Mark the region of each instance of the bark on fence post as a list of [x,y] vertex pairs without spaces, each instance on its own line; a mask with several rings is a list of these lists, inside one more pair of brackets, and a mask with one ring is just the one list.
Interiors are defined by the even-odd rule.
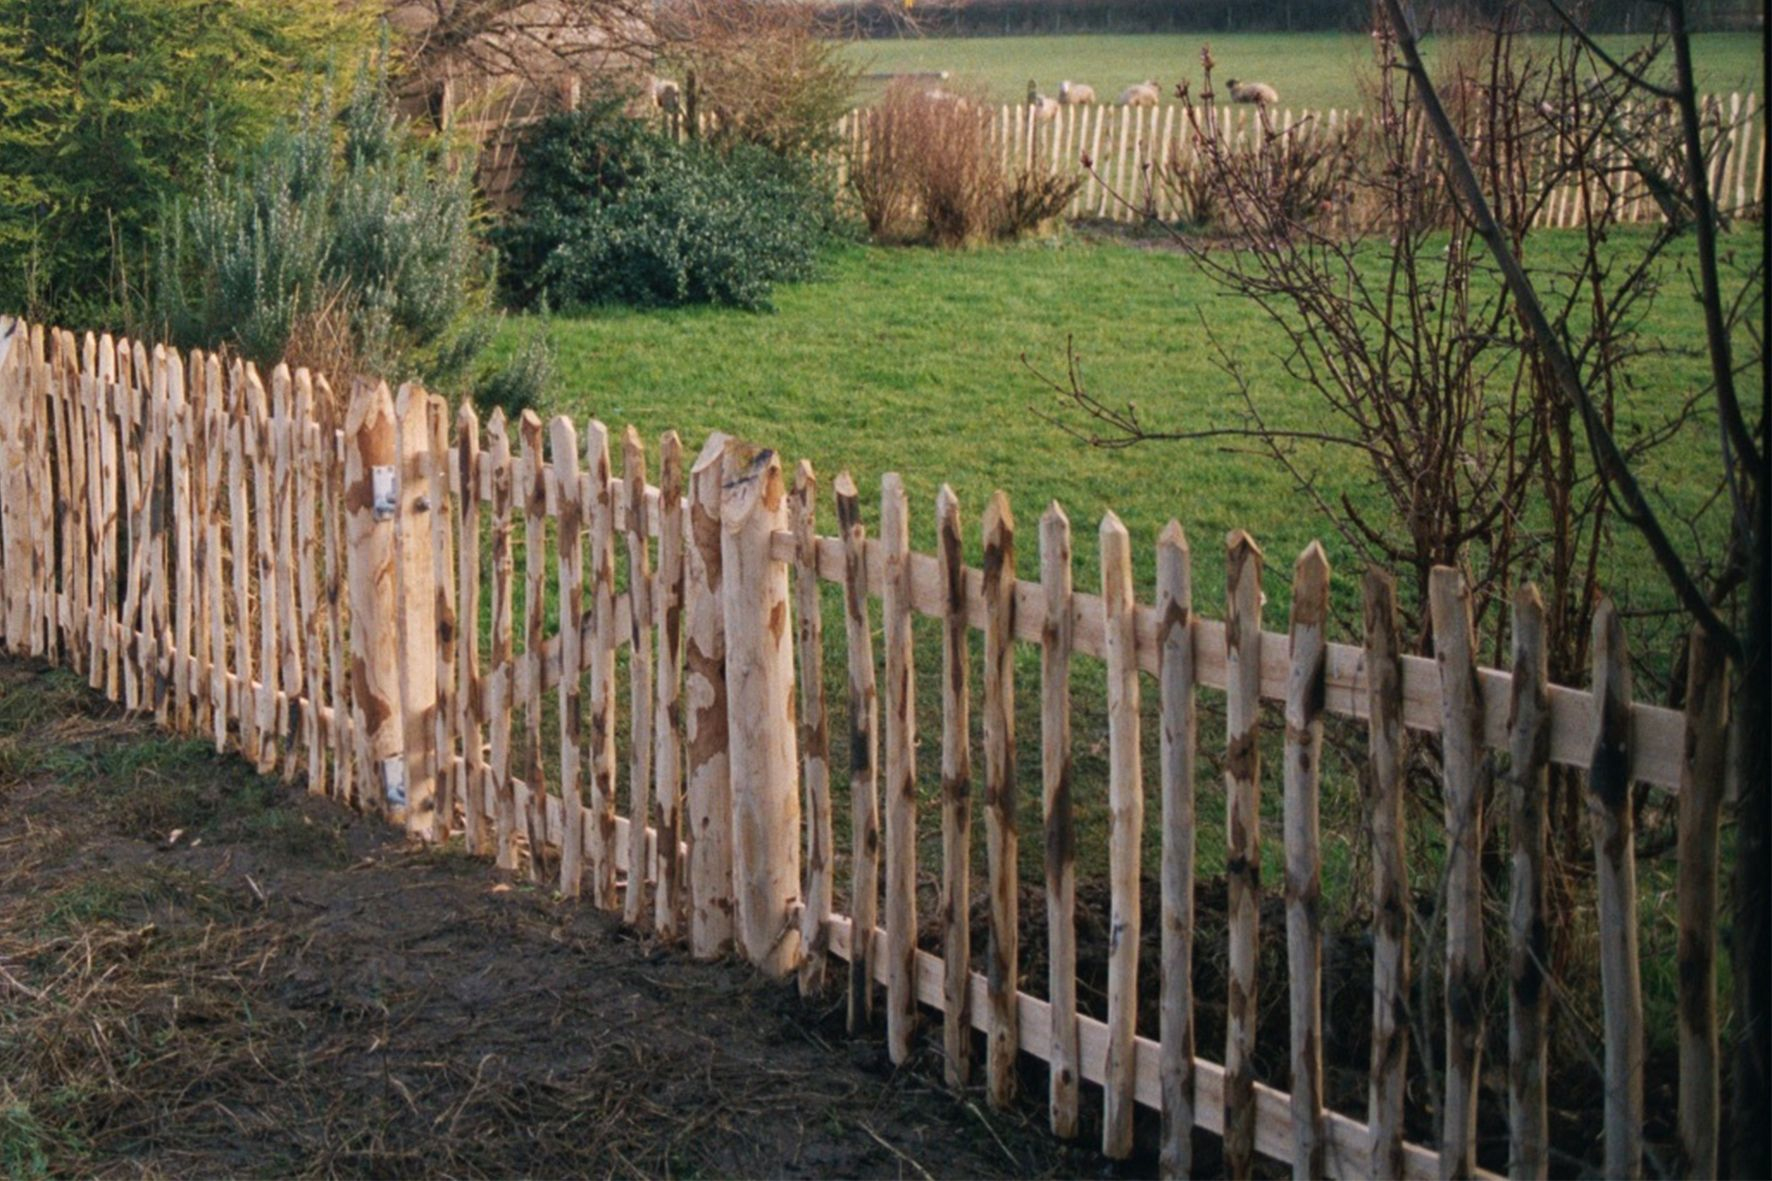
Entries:
[[732,938],[732,869],[726,687],[726,645],[722,598],[723,574],[720,520],[720,488],[729,438],[717,432],[711,434],[690,473],[689,565],[686,572],[685,731],[687,750],[686,803],[688,818],[691,953],[700,959],[721,955]]
[[725,626],[733,878],[737,904],[735,929],[740,950],[753,965],[778,978],[795,969],[800,961],[800,813],[792,638],[787,565],[771,556],[771,534],[788,529],[787,493],[778,456],[767,449],[748,456],[737,447],[725,453],[721,511],[722,594]]
[[367,759],[361,774],[374,810],[402,814],[407,801],[397,645],[395,542],[397,507],[397,432],[392,398],[385,384],[357,384],[345,423],[347,537],[346,546],[352,620],[352,657],[356,727]]

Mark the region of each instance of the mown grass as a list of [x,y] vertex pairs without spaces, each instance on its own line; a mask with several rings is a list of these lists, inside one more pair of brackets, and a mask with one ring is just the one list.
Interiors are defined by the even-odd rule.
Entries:
[[[1087,34],[1044,36],[879,39],[853,43],[846,52],[867,73],[951,71],[950,85],[977,85],[994,101],[1013,102],[1024,98],[1029,78],[1054,96],[1062,79],[1090,83],[1104,101],[1111,101],[1126,86],[1150,77],[1159,81],[1168,102],[1178,79],[1200,80],[1200,48],[1210,42],[1217,65],[1214,78],[1264,79],[1277,87],[1284,105],[1297,109],[1358,106],[1363,102],[1357,79],[1370,68],[1370,40],[1364,33],[1198,33],[1166,34]],[[1701,92],[1765,91],[1762,40],[1753,33],[1710,33],[1693,38]],[[1629,35],[1599,38],[1610,53],[1628,52],[1642,41]],[[872,102],[885,83],[865,80],[858,98]],[[1547,49],[1555,45],[1552,36],[1529,39]],[[1430,57],[1444,41],[1430,37],[1426,43]]]
[[[1038,577],[1037,518],[1050,501],[1062,502],[1073,522],[1077,588],[1099,587],[1096,524],[1111,507],[1132,532],[1140,601],[1152,601],[1155,535],[1173,515],[1192,538],[1197,609],[1222,618],[1225,532],[1244,527],[1266,548],[1267,626],[1283,631],[1292,560],[1312,538],[1322,540],[1336,569],[1333,604],[1342,638],[1358,630],[1358,570],[1353,555],[1277,466],[1238,443],[1157,443],[1114,451],[1084,446],[1058,425],[1078,418],[1028,367],[1062,373],[1068,341],[1078,351],[1089,386],[1112,403],[1136,402],[1152,427],[1178,429],[1238,424],[1244,406],[1214,353],[1220,347],[1248,370],[1265,414],[1282,425],[1322,422],[1314,394],[1286,378],[1276,359],[1285,339],[1253,306],[1216,288],[1183,255],[1075,237],[964,253],[851,247],[835,252],[820,280],[780,290],[775,313],[759,315],[704,308],[666,312],[600,311],[551,323],[561,377],[549,411],[637,426],[650,445],[666,428],[678,430],[692,454],[713,428],[779,449],[788,465],[806,456],[821,475],[821,529],[833,530],[829,480],[841,469],[854,473],[872,529],[881,473],[900,471],[910,491],[913,547],[933,552],[933,499],[945,480],[959,495],[970,562],[981,560],[978,516],[993,489],[1007,489],[1018,519],[1021,576]],[[1671,287],[1644,325],[1653,353],[1638,364],[1638,387],[1620,402],[1620,424],[1627,433],[1708,380],[1696,305],[1683,296],[1690,252],[1675,248],[1663,276]],[[1106,729],[1100,665],[1079,659],[1073,690],[1080,856],[1086,874],[1106,866]],[[1362,906],[1357,742],[1327,754],[1322,844],[1330,911]],[[1025,878],[1040,878],[1038,652],[1024,644],[1018,653],[1018,736]],[[918,621],[918,699],[926,867],[938,865],[939,650],[935,626]],[[1715,432],[1701,413],[1644,471],[1667,502],[1690,509],[1711,491]],[[1222,871],[1221,697],[1209,692],[1202,702],[1199,839],[1202,874]],[[1661,580],[1627,532],[1617,535],[1603,576],[1606,588],[1640,609],[1667,603]],[[834,766],[846,767],[845,659],[838,592],[826,587],[826,694],[833,707]],[[1343,449],[1307,456],[1326,500],[1344,496],[1370,509],[1378,495],[1362,465]],[[1418,881],[1431,890],[1438,859],[1438,801],[1416,800]],[[1146,866],[1157,864],[1154,688],[1145,690],[1148,808]],[[1532,261],[1549,286],[1576,243],[1571,237],[1535,238]],[[838,849],[847,850],[847,785],[838,782]],[[1621,256],[1642,246],[1643,234],[1623,231],[1614,239]],[[1264,806],[1278,841],[1279,791],[1268,790]],[[1729,242],[1743,256],[1761,248],[1757,231]],[[982,783],[982,745],[974,715],[975,785]],[[1277,767],[1277,724],[1269,726],[1268,766]],[[501,343],[506,348],[528,325],[510,324]],[[973,692],[983,683],[975,636]]]

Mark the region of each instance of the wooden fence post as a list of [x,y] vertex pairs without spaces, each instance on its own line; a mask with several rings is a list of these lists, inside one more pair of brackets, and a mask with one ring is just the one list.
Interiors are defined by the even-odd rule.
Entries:
[[990,905],[987,992],[990,1014],[987,1030],[987,1079],[992,1106],[1006,1109],[1015,1097],[1015,1070],[1019,1048],[1019,844],[1015,733],[1014,644],[1016,574],[1014,540],[1015,524],[1007,495],[999,489],[988,503],[983,520],[983,595],[985,603],[984,729],[985,755],[985,813]]
[[1051,1059],[1049,1074],[1049,1121],[1054,1134],[1067,1139],[1076,1135],[1081,1075],[1076,1005],[1075,864],[1069,677],[1074,638],[1071,524],[1057,501],[1053,501],[1040,519],[1041,578],[1044,613],[1041,643],[1041,760],[1046,910],[1049,935],[1049,976]]
[[1260,895],[1260,756],[1258,741],[1261,634],[1261,552],[1248,534],[1238,529],[1227,538],[1226,701],[1227,876],[1228,882],[1228,993],[1223,1120],[1227,1176],[1250,1177],[1253,1168],[1255,1136],[1254,1054],[1258,1010],[1257,973]]
[[1718,1034],[1715,1002],[1718,820],[1724,792],[1731,673],[1725,654],[1701,627],[1693,626],[1689,642],[1686,720],[1686,756],[1678,802],[1677,871],[1679,1015],[1678,1132],[1688,1177],[1703,1177],[1717,1174],[1719,1125]]
[[436,786],[435,717],[438,705],[437,632],[437,595],[431,515],[442,493],[432,487],[429,394],[415,383],[400,386],[395,408],[398,422],[398,600],[400,648],[400,698],[405,752],[409,779],[406,824],[409,834],[428,841],[436,838]]
[[884,728],[885,804],[885,904],[888,1052],[891,1063],[901,1064],[908,1059],[917,1018],[916,983],[916,715],[907,496],[900,475],[887,472],[883,477],[879,544],[882,550],[882,605],[886,690],[886,715]]
[[817,478],[809,461],[802,460],[797,468],[792,497],[792,520],[796,552],[794,587],[798,628],[801,728],[800,739],[804,770],[807,831],[807,868],[806,905],[801,924],[803,943],[807,954],[798,979],[803,996],[821,992],[825,986],[827,941],[825,922],[832,912],[834,859],[831,810],[828,723],[824,692],[823,643],[816,527]]
[[1440,673],[1447,842],[1446,893],[1446,1068],[1440,1152],[1441,1177],[1471,1176],[1475,1169],[1475,1143],[1482,1022],[1481,985],[1484,963],[1480,901],[1480,860],[1483,801],[1488,793],[1489,766],[1483,749],[1482,706],[1468,586],[1458,569],[1436,566],[1430,578],[1430,602],[1436,658]]
[[1313,540],[1295,564],[1290,634],[1291,664],[1285,709],[1284,796],[1285,894],[1287,921],[1289,1001],[1291,1024],[1291,1104],[1294,1177],[1306,1181],[1325,1174],[1326,1146],[1323,1131],[1323,1049],[1320,989],[1322,956],[1319,794],[1327,647],[1326,630],[1330,568],[1320,544]]
[[788,528],[787,493],[778,456],[768,449],[748,455],[736,448],[725,453],[721,513],[722,598],[724,610],[733,868],[739,948],[752,964],[778,978],[796,968],[800,960],[800,812],[793,659],[787,564],[771,555],[771,534]]
[[1374,929],[1372,1030],[1368,1088],[1369,1168],[1374,1175],[1392,1177],[1403,1175],[1405,1094],[1407,1078],[1408,1032],[1403,999],[1409,977],[1408,928],[1409,911],[1402,787],[1407,761],[1395,588],[1391,575],[1376,567],[1368,567],[1363,583],[1365,657],[1368,671],[1368,752],[1365,808],[1371,845],[1373,925]]
[[1548,767],[1550,722],[1544,608],[1537,588],[1530,583],[1515,593],[1513,605],[1513,663],[1509,716],[1509,829],[1511,849],[1510,895],[1509,1118],[1510,1139],[1509,1172],[1518,1181],[1535,1181],[1548,1175],[1546,1094],[1547,940],[1544,917]]
[[1605,1038],[1604,1105],[1604,1175],[1615,1179],[1641,1176],[1644,1103],[1643,1076],[1644,1043],[1637,929],[1638,919],[1633,821],[1630,729],[1631,679],[1622,621],[1611,599],[1604,599],[1593,619],[1593,706],[1595,713],[1595,741],[1589,776],[1589,807],[1594,847]]
[[360,771],[373,809],[402,817],[408,800],[399,674],[396,587],[396,517],[398,510],[398,443],[393,401],[385,384],[357,383],[345,422],[346,552],[352,619],[351,639],[354,674],[354,720],[366,760]]
[[1107,1015],[1108,1038],[1104,1084],[1103,1154],[1118,1160],[1129,1156],[1133,1147],[1138,958],[1140,938],[1140,855],[1144,804],[1139,721],[1140,684],[1136,648],[1135,607],[1129,535],[1117,516],[1109,511],[1099,530],[1105,637],[1109,737],[1110,875],[1110,910]]
[[691,470],[689,540],[685,595],[687,641],[685,654],[687,775],[686,806],[688,814],[691,953],[700,959],[718,956],[732,940],[733,911],[725,640],[720,504],[724,457],[732,442],[725,434],[711,433]]
[[971,769],[969,707],[970,664],[965,596],[965,571],[958,501],[946,483],[940,487],[935,504],[943,638],[941,786],[942,873],[940,903],[943,931],[943,1036],[944,1078],[949,1088],[963,1088],[969,1080],[971,1059],[970,982],[971,956],[970,931]]
[[850,773],[852,843],[850,906],[854,920],[848,993],[847,1028],[853,1034],[872,1016],[874,992],[872,973],[879,894],[880,822],[877,785],[879,714],[868,600],[865,526],[861,523],[857,490],[847,471],[836,477],[834,492],[844,552],[845,626],[849,669]]
[[1194,762],[1198,755],[1190,548],[1179,522],[1171,518],[1159,536],[1157,551],[1157,598],[1160,704],[1161,858],[1161,984],[1160,1023],[1162,1110],[1160,1172],[1163,1177],[1189,1177],[1192,1172],[1191,1142],[1195,1119],[1193,946],[1195,917],[1196,825]]

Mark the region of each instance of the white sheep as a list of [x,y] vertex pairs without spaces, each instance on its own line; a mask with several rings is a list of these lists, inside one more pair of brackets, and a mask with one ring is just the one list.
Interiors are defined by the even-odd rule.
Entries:
[[1118,100],[1119,105],[1137,107],[1154,107],[1159,105],[1161,97],[1160,89],[1154,80],[1147,81],[1130,86],[1121,93]]
[[1253,104],[1267,106],[1279,103],[1277,92],[1271,85],[1259,82],[1239,83],[1235,78],[1226,80],[1232,100],[1237,103]]
[[655,77],[649,79],[648,92],[653,105],[656,109],[668,112],[676,112],[681,104],[681,88],[675,81]]
[[1039,122],[1047,122],[1053,120],[1058,113],[1059,101],[1038,92],[1035,81],[1030,79],[1028,85],[1027,104],[1034,109],[1034,118]]
[[1090,85],[1065,80],[1060,83],[1058,102],[1062,105],[1076,105],[1093,104],[1098,101],[1096,93]]

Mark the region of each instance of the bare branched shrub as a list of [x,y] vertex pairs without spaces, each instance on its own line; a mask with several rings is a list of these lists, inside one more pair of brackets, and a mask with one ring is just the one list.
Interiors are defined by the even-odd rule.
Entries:
[[905,81],[891,87],[881,103],[869,111],[861,143],[850,169],[850,186],[874,239],[887,242],[924,241],[953,248],[995,238],[1015,238],[1038,230],[1060,215],[1083,182],[1036,161],[1011,169],[991,133],[990,107],[980,99]]
[[1040,162],[1034,162],[1013,171],[1004,184],[1001,222],[998,233],[1005,238],[1017,238],[1038,232],[1060,217],[1084,182],[1083,175],[1059,172]]
[[785,156],[815,155],[834,147],[837,123],[849,105],[859,70],[844,58],[841,43],[823,37],[814,8],[797,0],[761,4],[751,0],[683,0],[657,10],[657,26],[666,43],[662,60],[683,77],[685,116],[692,129],[701,113],[711,116],[710,138],[760,145]]

